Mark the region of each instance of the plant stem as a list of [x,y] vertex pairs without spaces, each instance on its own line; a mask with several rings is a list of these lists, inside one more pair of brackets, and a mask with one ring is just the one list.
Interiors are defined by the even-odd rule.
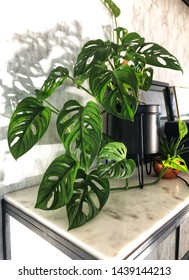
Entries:
[[[52,110],[51,108],[51,111],[58,115],[59,115],[60,111],[49,102],[46,100],[44,100],[47,104],[53,108]],[[71,132],[71,130],[68,126],[68,131]],[[68,119],[66,116],[65,119]]]
[[92,93],[87,89],[81,85],[77,83],[77,82],[72,76],[68,76],[69,79],[72,80],[77,87],[82,89],[89,94],[92,95]]
[[116,32],[116,40],[117,46],[119,43],[119,38],[117,28],[118,26],[116,17],[114,17],[114,20]]
[[108,59],[108,61],[110,65],[110,66],[112,69],[113,71],[115,68],[110,59]]
[[115,191],[119,190],[123,191],[121,190],[126,191],[130,189],[138,188],[141,186],[137,185],[135,186],[130,187],[126,186],[118,188],[114,187],[116,188],[110,188],[110,191]]
[[161,179],[165,173],[167,171],[168,167],[164,167],[161,171],[159,175],[155,181],[144,184],[144,186],[154,185],[158,183]]
[[50,110],[53,110],[51,111],[58,115],[60,112],[60,111],[49,102],[46,100],[43,101],[45,102],[52,108],[54,108]]
[[[144,186],[148,186],[158,184],[156,183],[160,183],[159,182],[165,173],[168,168],[169,167],[164,167],[161,171],[159,175],[155,181],[144,184]],[[140,188],[140,185],[130,186],[129,188],[128,183],[128,178],[126,178],[126,185],[124,187],[116,188],[110,188],[110,191],[118,190],[122,190],[126,191],[127,190],[136,188]]]

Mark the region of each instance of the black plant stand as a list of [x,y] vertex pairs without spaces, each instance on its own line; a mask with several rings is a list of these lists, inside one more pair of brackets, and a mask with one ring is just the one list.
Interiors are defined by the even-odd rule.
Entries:
[[145,164],[146,174],[149,175],[150,175],[152,170],[152,164],[153,156],[157,155],[155,154],[151,154],[149,157],[150,161],[149,159],[150,168],[147,167],[148,162],[145,162],[144,145],[144,139],[143,122],[143,118],[144,114],[141,114],[140,117],[139,127],[140,133],[140,142],[139,140],[140,146],[139,153],[135,154],[137,155],[133,155],[137,160],[138,177],[139,179],[139,187],[142,189],[144,186],[144,166]]
[[[159,153],[159,134],[158,136],[159,129],[159,125],[160,105],[140,105],[137,111],[133,122],[126,120],[120,119],[110,114],[107,115],[107,133],[116,141],[122,142],[126,145],[128,153],[128,157],[133,158],[137,164],[139,183],[140,188],[144,188],[144,165],[146,165],[146,173],[149,175],[151,172],[152,158]],[[147,168],[147,159],[150,163],[150,169]]]
[[138,172],[139,184],[140,188],[143,188],[144,184],[144,174],[143,170],[144,171],[143,167],[144,163],[144,139],[143,135],[144,137],[143,128],[143,114],[141,114],[140,117],[139,128],[140,132],[139,136],[140,134],[140,147],[139,154],[137,154],[137,160]]

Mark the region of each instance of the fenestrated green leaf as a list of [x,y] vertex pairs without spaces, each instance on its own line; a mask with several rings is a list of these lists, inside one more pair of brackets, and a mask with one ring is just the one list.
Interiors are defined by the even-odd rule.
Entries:
[[[107,111],[116,116],[123,119],[132,120],[134,119],[134,115],[136,111],[138,104],[138,85],[137,78],[133,69],[127,65],[122,65],[120,68],[113,71],[108,70],[102,67],[98,66],[93,67],[90,74],[89,81],[90,88],[93,95],[102,105]],[[118,107],[119,103],[122,105]]]
[[157,44],[153,43],[144,43],[138,52],[139,53],[145,56],[146,62],[147,64],[159,67],[168,68],[170,69],[183,71],[181,66],[179,62],[176,57],[171,54],[164,48]]
[[115,17],[118,17],[120,14],[120,10],[116,4],[111,0],[104,0],[105,2],[108,6],[110,10]]
[[[117,27],[115,30],[117,35],[117,39],[118,39],[122,42],[127,35],[128,34],[128,30],[126,28],[122,27]],[[119,51],[124,50],[123,47],[124,46],[118,46],[117,44],[113,44],[114,47],[116,47],[115,50],[117,49]]]
[[136,47],[133,49],[135,49],[139,46],[141,46],[144,42],[144,38],[139,35],[139,34],[135,32],[131,32],[126,34],[125,35],[122,40],[122,43],[124,47],[129,47],[127,46],[134,48],[132,47]]
[[130,159],[126,159],[127,150],[126,146],[122,143],[118,142],[111,142],[113,143],[109,143],[100,151],[99,155],[99,159],[98,172],[100,177],[107,178],[115,179],[128,178],[133,175],[136,165],[134,160]]
[[82,167],[86,170],[90,167],[94,160],[99,150],[100,145],[101,141],[102,131],[102,120],[99,108],[97,104],[90,100],[85,106],[81,106],[76,100],[71,100],[66,102],[61,111],[57,120],[57,127],[59,135],[62,141],[67,152],[75,157],[80,163]]
[[141,90],[148,91],[151,86],[153,77],[153,69],[150,67],[143,69],[143,72],[141,76],[140,75],[140,74],[137,76],[139,87]]
[[109,190],[110,188],[108,179],[103,178],[99,178],[97,172],[92,172],[88,175],[85,174],[83,170],[82,172],[78,172],[79,175],[74,185],[74,190],[72,198],[66,206],[69,223],[69,230],[80,226],[88,222],[97,216],[105,204],[109,196]]
[[92,40],[87,42],[83,47],[77,58],[77,60],[74,69],[74,76],[77,77],[82,76],[82,80],[87,79],[90,73],[92,67],[96,64],[105,62],[112,52],[111,42],[107,41],[105,42],[99,39],[97,40]]
[[79,165],[79,163],[74,160],[71,156],[66,153],[60,156],[53,161],[48,168],[45,173],[39,188],[38,195],[35,207],[45,210],[53,210],[61,207],[67,204],[70,200],[73,194],[73,187]]
[[39,140],[43,136],[47,129],[50,121],[51,115],[51,111],[48,107],[44,107],[42,103],[36,99],[32,97],[27,97],[21,101],[18,105],[11,118],[8,130],[8,142],[10,151],[14,158],[17,159],[24,154],[34,146]]
[[57,88],[64,83],[68,76],[69,76],[69,72],[67,68],[64,68],[60,66],[56,67],[58,68],[52,70],[49,75],[47,79],[45,81],[41,89],[35,91],[38,99],[41,100],[43,100],[47,98],[52,95]]

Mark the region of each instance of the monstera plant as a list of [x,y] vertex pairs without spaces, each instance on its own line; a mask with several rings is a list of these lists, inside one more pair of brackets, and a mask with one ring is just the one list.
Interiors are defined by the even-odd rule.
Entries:
[[[39,188],[36,207],[45,210],[51,210],[66,206],[69,225],[68,229],[79,227],[97,216],[108,200],[111,179],[129,178],[135,170],[135,162],[131,159],[127,159],[127,149],[124,144],[110,140],[102,131],[102,113],[108,112],[120,118],[133,121],[139,102],[139,90],[148,90],[152,83],[153,71],[151,66],[163,67],[183,71],[177,59],[164,48],[155,43],[147,43],[144,38],[135,32],[130,33],[124,28],[117,26],[117,18],[121,12],[112,0],[105,0],[104,3],[111,13],[115,21],[115,40],[104,40],[99,39],[86,42],[82,48],[73,67],[73,73],[69,72],[67,68],[60,66],[52,70],[40,89],[36,89],[34,96],[24,98],[17,106],[11,118],[8,131],[8,141],[11,154],[17,159],[33,147],[45,133],[48,128],[52,114],[57,115],[57,130],[65,152],[54,160],[46,170]],[[70,96],[70,100],[63,104],[60,111],[47,100],[52,94],[56,94],[56,89],[62,85],[67,80],[71,80],[77,88],[91,95],[91,101],[84,105],[80,104]]]

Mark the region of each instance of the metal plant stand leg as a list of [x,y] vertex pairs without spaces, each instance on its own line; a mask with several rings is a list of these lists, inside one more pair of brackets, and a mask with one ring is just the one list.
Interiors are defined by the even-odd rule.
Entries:
[[6,213],[6,209],[5,204],[3,199],[2,201],[2,228],[3,246],[3,256],[4,260],[10,260],[11,258],[11,252],[10,235],[10,216]]
[[138,156],[137,154],[138,158],[138,170],[139,182],[140,188],[143,188],[144,184],[144,172],[143,168],[144,160],[144,145],[143,128],[143,114],[141,114],[140,117],[140,128],[139,126],[140,131],[139,136],[140,134],[140,142],[139,140],[140,146],[140,151]]
[[139,154],[137,154],[137,160],[138,172],[139,184],[140,188],[143,188],[144,184],[144,180],[143,169],[143,160]]
[[[152,170],[153,163],[153,159],[154,158],[150,157],[150,162],[149,163],[147,162],[145,163],[146,169],[146,174],[149,175],[151,174]],[[149,166],[148,167],[148,165],[149,165]]]

